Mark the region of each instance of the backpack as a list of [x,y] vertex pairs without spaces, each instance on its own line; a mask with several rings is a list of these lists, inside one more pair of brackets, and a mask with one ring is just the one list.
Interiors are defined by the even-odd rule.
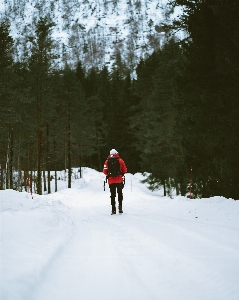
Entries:
[[121,174],[120,169],[120,164],[118,158],[114,156],[112,156],[108,158],[108,177],[115,177],[120,175]]

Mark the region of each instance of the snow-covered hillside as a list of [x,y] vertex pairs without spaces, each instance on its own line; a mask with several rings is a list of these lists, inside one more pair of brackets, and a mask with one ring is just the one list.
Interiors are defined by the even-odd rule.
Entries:
[[239,201],[217,197],[206,199],[190,199],[182,197],[169,198],[163,197],[161,191],[151,192],[140,182],[142,174],[126,175],[126,185],[124,189],[123,214],[111,215],[109,192],[108,186],[103,192],[103,174],[85,167],[82,179],[74,180],[73,189],[66,189],[65,181],[58,181],[60,192],[42,196],[34,195],[33,200],[27,192],[20,193],[12,190],[0,191],[1,211],[1,221],[0,300],[109,300],[113,299],[120,300],[130,299],[145,300],[215,300],[239,300]]
[[111,1],[99,0],[95,1],[87,0],[70,0],[66,1],[62,0],[52,1],[40,0],[30,0],[18,1],[6,0],[0,5],[1,19],[8,19],[11,23],[12,34],[18,45],[18,55],[23,55],[26,51],[28,37],[34,34],[34,25],[41,16],[49,16],[55,22],[56,26],[53,35],[57,42],[61,59],[75,63],[80,59],[85,67],[97,66],[100,68],[104,65],[112,66],[116,59],[117,54],[120,53],[122,61],[126,63],[128,67],[134,68],[139,59],[147,54],[151,54],[153,50],[158,49],[163,39],[163,34],[156,31],[155,26],[159,25],[163,19],[163,12],[162,8],[166,1],[158,0],[115,0]]

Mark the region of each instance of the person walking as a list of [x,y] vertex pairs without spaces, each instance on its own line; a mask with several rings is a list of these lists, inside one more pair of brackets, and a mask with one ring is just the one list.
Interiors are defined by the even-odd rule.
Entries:
[[119,154],[115,149],[111,149],[109,155],[104,164],[103,172],[108,180],[111,196],[110,195],[111,200],[112,212],[111,214],[116,214],[116,206],[115,202],[116,194],[116,189],[118,194],[119,213],[123,213],[122,206],[123,195],[122,190],[124,186],[123,179],[124,174],[127,172],[127,168],[125,163],[122,158],[120,158]]

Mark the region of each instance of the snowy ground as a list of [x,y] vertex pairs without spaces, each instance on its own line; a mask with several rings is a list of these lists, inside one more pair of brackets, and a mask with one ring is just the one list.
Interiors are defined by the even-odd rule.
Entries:
[[139,174],[127,174],[123,205],[124,214],[111,216],[109,189],[103,190],[103,175],[91,169],[86,168],[82,179],[75,180],[72,189],[66,189],[65,181],[59,181],[60,192],[42,196],[34,195],[33,201],[27,192],[20,193],[12,190],[0,191],[1,211],[0,252],[0,300],[129,300],[133,299],[142,300],[239,300],[239,201],[217,197],[208,199],[192,200],[182,197],[169,198],[161,196],[161,192],[150,192],[139,180],[143,177]]

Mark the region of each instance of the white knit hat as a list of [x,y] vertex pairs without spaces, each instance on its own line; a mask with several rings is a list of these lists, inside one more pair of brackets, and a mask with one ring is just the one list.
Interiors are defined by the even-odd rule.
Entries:
[[111,149],[113,150],[110,150],[110,154],[118,154],[118,153],[115,149]]

